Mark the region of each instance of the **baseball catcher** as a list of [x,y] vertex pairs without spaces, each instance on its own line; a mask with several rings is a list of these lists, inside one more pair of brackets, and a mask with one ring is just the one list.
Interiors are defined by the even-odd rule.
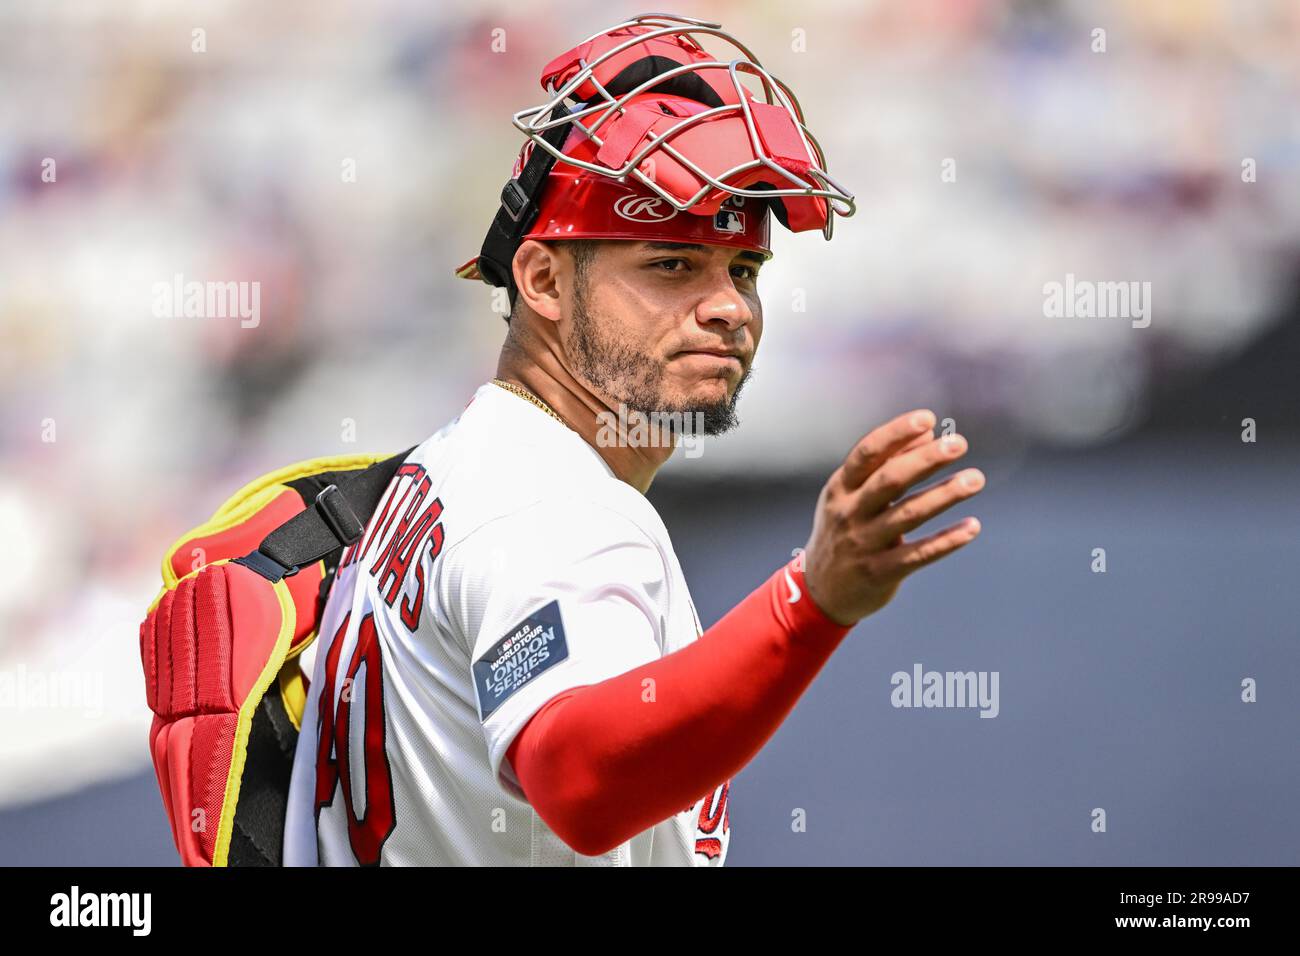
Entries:
[[935,440],[930,410],[907,412],[861,437],[822,488],[805,548],[706,631],[701,625],[665,526],[644,494],[686,430],[714,436],[729,431],[764,328],[758,276],[768,258],[771,217],[791,231],[831,234],[835,217],[854,214],[853,196],[834,180],[794,94],[719,24],[660,14],[637,17],[587,39],[543,68],[544,102],[513,117],[525,139],[480,252],[456,273],[500,289],[510,308],[499,365],[455,420],[401,454],[306,461],[254,481],[172,548],[164,562],[164,587],[140,630],[153,722],[149,743],[181,859],[191,865],[723,865],[730,845],[730,780],[764,746],[851,628],[890,601],[905,576],[956,551],[980,532],[975,518],[922,537],[909,533],[979,490],[984,478],[975,468],[911,491],[966,453],[959,435]]

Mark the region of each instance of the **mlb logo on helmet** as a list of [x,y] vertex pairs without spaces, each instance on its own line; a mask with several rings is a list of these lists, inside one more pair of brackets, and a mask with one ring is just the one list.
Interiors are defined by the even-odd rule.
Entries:
[[740,234],[745,232],[745,214],[736,210],[744,205],[745,197],[732,195],[728,197],[715,214],[713,226],[715,231],[730,234]]

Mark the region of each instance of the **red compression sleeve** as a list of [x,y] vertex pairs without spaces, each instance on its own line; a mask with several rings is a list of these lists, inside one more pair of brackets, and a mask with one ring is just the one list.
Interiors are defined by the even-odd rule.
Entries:
[[559,693],[538,710],[513,741],[506,755],[530,803],[546,823],[578,853],[600,855],[687,807],[742,769],[774,733],[849,629],[828,619],[807,594],[800,557],[781,569],[692,644],[611,679]]

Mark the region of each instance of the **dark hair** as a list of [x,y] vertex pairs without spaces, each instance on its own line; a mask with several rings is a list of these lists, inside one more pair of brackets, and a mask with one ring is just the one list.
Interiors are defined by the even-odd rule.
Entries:
[[[585,238],[562,240],[546,240],[554,247],[567,249],[574,262],[577,282],[580,288],[584,285],[601,240]],[[519,299],[517,291],[511,286],[511,310],[505,321],[509,324],[517,314]]]

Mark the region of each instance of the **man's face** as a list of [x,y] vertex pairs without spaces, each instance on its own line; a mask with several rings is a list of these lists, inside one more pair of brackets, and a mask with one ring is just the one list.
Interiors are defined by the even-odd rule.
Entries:
[[734,408],[749,374],[763,327],[756,278],[763,257],[737,247],[639,241],[602,240],[583,277],[576,279],[564,344],[577,374],[614,407],[621,403],[647,416],[657,413],[692,415],[707,435],[721,434],[739,423]]

